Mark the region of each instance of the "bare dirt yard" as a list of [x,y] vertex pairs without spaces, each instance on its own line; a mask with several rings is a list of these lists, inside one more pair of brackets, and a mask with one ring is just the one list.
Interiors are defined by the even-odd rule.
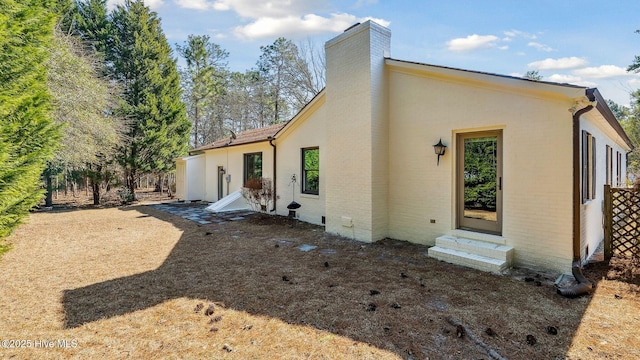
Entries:
[[640,349],[640,275],[627,272],[622,263],[591,265],[585,274],[598,285],[594,294],[568,300],[556,294],[553,275],[516,270],[517,276],[498,276],[443,263],[426,257],[427,247],[391,240],[366,244],[325,234],[321,227],[258,215],[232,220],[228,218],[204,225],[148,205],[95,208],[60,207],[36,213],[8,239],[13,248],[0,258],[0,359],[164,359],[501,359],[637,359]]

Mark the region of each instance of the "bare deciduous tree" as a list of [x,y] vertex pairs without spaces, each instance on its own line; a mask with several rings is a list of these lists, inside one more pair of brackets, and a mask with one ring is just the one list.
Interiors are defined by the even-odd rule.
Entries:
[[[50,51],[50,58],[48,64],[48,86],[53,101],[53,115],[55,123],[61,126],[63,136],[61,145],[49,166],[48,173],[63,169],[82,169],[91,181],[95,205],[100,202],[100,184],[106,178],[117,147],[121,143],[124,126],[122,119],[113,114],[117,93],[116,86],[98,73],[102,65],[90,48],[83,46],[77,38],[63,33],[60,29],[56,29]],[[50,190],[47,197],[48,206],[51,201]]]

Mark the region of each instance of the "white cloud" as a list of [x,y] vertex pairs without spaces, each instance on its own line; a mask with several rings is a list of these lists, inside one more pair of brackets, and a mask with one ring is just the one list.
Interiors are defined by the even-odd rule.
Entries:
[[625,68],[613,65],[602,65],[597,67],[589,67],[575,70],[574,73],[580,76],[588,78],[597,79],[601,79],[617,77],[622,77],[635,76],[635,75],[627,72]]
[[565,74],[554,74],[546,78],[548,80],[553,82],[564,83],[573,83],[579,81],[583,81],[581,80],[583,79],[578,76],[571,75]]
[[125,1],[123,0],[107,0],[107,8],[108,10],[112,10],[118,5],[123,5]]
[[[149,8],[153,10],[158,8],[164,4],[164,0],[144,0],[145,5],[149,7]],[[125,1],[126,0],[107,0],[107,8],[108,10],[112,10],[118,5],[124,5]]]
[[[175,0],[180,7],[199,10],[207,10],[212,9],[218,11],[228,11],[232,10],[242,17],[255,19],[263,17],[271,17],[275,18],[306,14],[317,11],[322,11],[328,9],[328,0],[295,0],[273,0],[269,1],[257,0]],[[110,0],[113,1],[125,1],[123,0]]]
[[500,39],[493,35],[480,35],[474,34],[468,36],[465,38],[459,38],[453,39],[447,42],[447,46],[450,51],[471,51],[480,49],[485,48],[490,48],[496,46],[496,42]]
[[586,59],[575,57],[565,57],[557,59],[549,58],[539,61],[533,62],[528,64],[528,67],[538,70],[561,70],[578,68],[586,65],[587,63]]
[[550,52],[555,50],[554,49],[547,45],[535,42],[530,42],[526,45],[532,47],[533,47],[540,51]]
[[329,9],[329,0],[272,0],[268,1],[258,0],[200,0],[209,2],[211,8],[221,11],[228,10],[233,10],[239,15],[243,17],[255,19],[264,18],[284,18],[292,16],[300,16]]
[[220,11],[226,11],[231,10],[231,6],[228,3],[219,1],[215,1],[212,5],[211,7],[215,10]]
[[517,30],[511,30],[507,31],[502,32],[506,37],[507,40],[504,41],[511,41],[513,38],[518,37],[523,37],[527,39],[531,39],[532,40],[537,38],[536,34],[531,34]]
[[588,88],[595,88],[599,86],[599,84],[597,83],[585,80],[578,80],[580,81],[575,81],[570,83],[570,84],[587,87]]
[[560,83],[565,83],[570,84],[587,87],[596,87],[597,85],[596,83],[585,80],[578,76],[566,74],[554,74],[542,80]]
[[[303,37],[325,33],[339,33],[355,23],[372,20],[384,26],[389,26],[389,22],[383,19],[367,18],[358,18],[354,15],[344,13],[325,15],[319,15],[330,9],[330,0],[272,0],[268,1],[260,0],[175,0],[180,7],[198,10],[233,11],[243,18],[248,19],[248,23],[234,28],[233,32],[236,37],[249,40],[263,38],[285,36],[290,38]],[[377,2],[377,0],[360,0],[356,5],[361,6]]]
[[505,45],[503,46],[501,46],[497,49],[502,50],[508,50],[509,48],[509,46]]
[[175,0],[178,6],[189,9],[202,10],[206,10],[212,7],[212,3],[206,0]]
[[245,26],[236,27],[234,30],[235,35],[241,38],[248,39],[264,38],[268,37],[285,36],[294,38],[302,35],[306,36],[324,33],[336,33],[341,32],[355,23],[370,20],[384,26],[388,26],[389,22],[382,19],[366,18],[357,18],[353,15],[344,13],[333,14],[329,17],[325,17],[313,14],[308,14],[301,17],[295,16],[291,16],[280,18],[262,17],[251,23]]
[[369,17],[365,17],[363,18],[359,18],[358,21],[361,22],[365,22],[370,20],[382,26],[387,27],[391,24],[391,22],[380,18]]
[[[550,76],[543,76],[542,81],[546,81],[565,84],[571,84],[580,86],[591,87],[596,87],[597,83],[587,81],[578,76],[565,74],[554,74]],[[526,75],[515,72],[508,75],[512,76],[519,77],[523,77]]]
[[163,5],[165,1],[161,0],[144,0],[145,5],[147,5],[151,10],[156,9]]

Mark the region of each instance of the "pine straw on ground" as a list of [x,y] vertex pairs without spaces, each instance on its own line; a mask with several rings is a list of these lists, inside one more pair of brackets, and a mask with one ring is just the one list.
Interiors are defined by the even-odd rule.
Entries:
[[[278,218],[256,216],[246,220],[199,226],[195,223],[146,206],[129,207],[38,212],[9,239],[14,248],[0,258],[0,340],[25,340],[8,348],[0,347],[0,358],[31,359],[207,358],[260,359],[488,359],[501,357],[511,359],[569,359],[636,358],[640,345],[636,338],[640,323],[640,284],[604,265],[595,266],[586,274],[598,284],[595,294],[571,300],[558,296],[550,278],[543,275],[524,281],[520,277],[498,276],[446,264],[426,257],[427,247],[391,240],[366,244],[328,235],[319,227]],[[307,253],[297,249],[302,244],[318,246]],[[551,326],[558,330],[556,335],[549,334]]]

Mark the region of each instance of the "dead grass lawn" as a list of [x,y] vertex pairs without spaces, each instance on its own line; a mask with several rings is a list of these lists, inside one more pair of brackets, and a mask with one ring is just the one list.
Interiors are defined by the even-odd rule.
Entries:
[[[551,278],[539,276],[540,286],[511,277],[497,276],[442,263],[425,257],[427,247],[389,240],[369,245],[327,235],[318,227],[299,223],[291,227],[286,219],[271,221],[256,217],[249,220],[199,226],[195,223],[144,205],[120,208],[65,210],[35,213],[9,240],[14,247],[0,259],[0,340],[30,340],[30,348],[0,348],[0,358],[31,359],[207,358],[260,359],[491,359],[491,355],[511,359],[635,359],[640,351],[637,335],[640,328],[640,284],[604,266],[594,266],[587,275],[599,285],[595,295],[569,300],[556,295]],[[48,341],[68,340],[67,347],[44,348]],[[307,253],[296,248],[303,244],[318,246]],[[454,324],[462,324],[465,334],[459,338]],[[210,303],[214,304],[214,314],[204,316]],[[548,334],[549,325],[557,329],[557,335]],[[535,338],[535,345],[527,342],[528,334]]]

